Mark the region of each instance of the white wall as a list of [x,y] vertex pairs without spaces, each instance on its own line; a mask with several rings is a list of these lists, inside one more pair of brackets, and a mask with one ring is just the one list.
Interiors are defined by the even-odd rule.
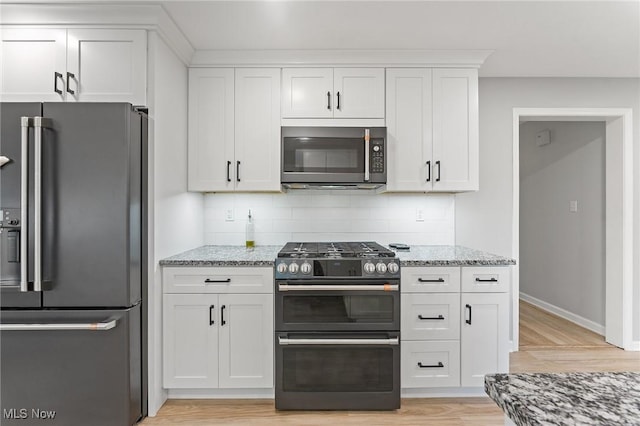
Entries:
[[[520,125],[520,292],[595,323],[604,331],[605,313],[605,122],[528,122]],[[544,130],[550,131],[552,143],[542,146],[536,146],[536,134]],[[577,200],[578,212],[570,212],[570,200]]]
[[[284,194],[209,194],[205,196],[205,244],[244,244],[247,212],[251,209],[255,225],[256,245],[281,245],[289,241],[340,241],[355,240],[376,241],[380,243],[399,242],[410,244],[454,244],[455,198],[449,194],[374,194],[355,191],[294,191]],[[226,209],[234,209],[235,220],[231,222],[225,220]],[[416,221],[417,209],[423,210],[424,221]]]
[[461,194],[456,197],[456,243],[513,257],[516,248],[512,246],[513,237],[512,208],[513,185],[512,178],[513,156],[513,108],[593,107],[618,108],[626,107],[633,108],[634,168],[634,239],[633,340],[640,341],[640,147],[640,79],[556,78],[481,78],[479,82],[480,138],[480,192]]
[[151,119],[150,128],[150,229],[152,233],[149,250],[149,361],[149,415],[154,415],[167,397],[162,388],[161,328],[162,298],[161,276],[158,260],[200,245],[203,241],[203,195],[187,192],[187,68],[154,32],[149,32],[149,114]]

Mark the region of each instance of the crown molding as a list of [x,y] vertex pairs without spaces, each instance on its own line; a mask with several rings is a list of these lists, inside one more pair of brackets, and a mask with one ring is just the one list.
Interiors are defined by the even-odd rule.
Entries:
[[183,62],[188,66],[195,52],[190,43],[161,5],[88,4],[0,4],[0,25],[5,26],[61,27],[70,28],[86,27],[144,29],[157,32]]
[[310,66],[314,65],[327,66],[397,66],[416,67],[420,66],[435,67],[479,68],[494,50],[425,50],[403,49],[393,50],[389,49],[379,50],[370,49],[364,50],[351,49],[347,50],[332,50],[202,50],[196,51],[192,58],[190,66],[195,67],[220,66]]

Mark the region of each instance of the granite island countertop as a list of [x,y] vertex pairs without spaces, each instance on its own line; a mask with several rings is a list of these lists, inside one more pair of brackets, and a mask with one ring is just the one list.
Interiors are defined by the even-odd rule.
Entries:
[[544,373],[494,374],[485,376],[485,391],[517,426],[551,425],[640,425],[640,372],[598,372],[596,373]]
[[[273,266],[275,258],[282,246],[256,246],[251,252],[243,246],[215,245],[206,245],[160,260],[160,266]],[[421,245],[411,247],[409,251],[395,250],[402,266],[498,266],[515,265],[515,260],[461,246],[449,246]]]

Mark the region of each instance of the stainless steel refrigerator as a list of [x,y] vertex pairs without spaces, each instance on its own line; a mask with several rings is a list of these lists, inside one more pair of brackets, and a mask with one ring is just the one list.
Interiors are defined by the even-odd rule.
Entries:
[[144,112],[125,103],[1,103],[0,111],[0,425],[132,425],[147,414],[146,380],[146,180],[147,118]]

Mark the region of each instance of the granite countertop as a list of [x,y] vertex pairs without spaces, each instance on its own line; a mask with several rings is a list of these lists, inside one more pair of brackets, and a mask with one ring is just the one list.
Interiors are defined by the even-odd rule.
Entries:
[[[272,266],[278,252],[283,246],[256,246],[253,251],[248,251],[244,246],[206,245],[160,260],[160,266]],[[409,251],[396,251],[402,266],[498,266],[515,264],[515,260],[460,246],[412,246]]]
[[517,426],[551,425],[640,425],[640,372],[599,372],[597,373],[549,373],[495,374],[485,376],[485,391]]
[[282,246],[257,246],[252,250],[247,250],[245,246],[217,245],[206,245],[160,260],[160,266],[273,266],[276,257]]
[[410,251],[395,250],[400,260],[402,266],[498,266],[515,265],[515,261],[512,259],[473,249],[461,246],[437,245],[411,246]]

